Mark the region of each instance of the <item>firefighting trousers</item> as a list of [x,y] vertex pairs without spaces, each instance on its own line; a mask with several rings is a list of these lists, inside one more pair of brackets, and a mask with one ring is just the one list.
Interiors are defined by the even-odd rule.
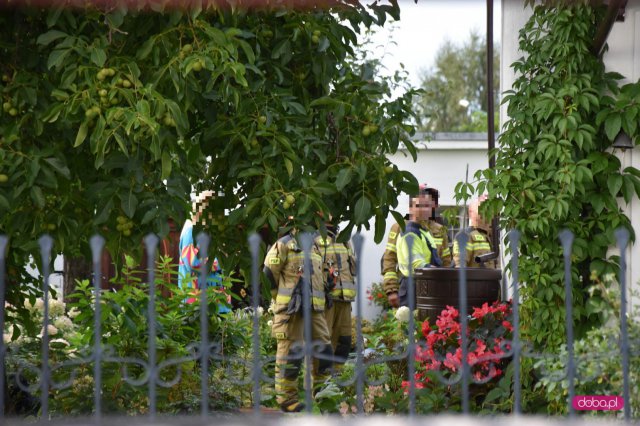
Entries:
[[333,306],[325,311],[325,315],[328,328],[331,334],[331,340],[332,346],[335,356],[335,362],[341,364],[345,362],[351,350],[352,336],[351,311],[351,302],[335,300]]
[[[277,340],[275,375],[275,383],[276,399],[279,404],[288,404],[298,400],[299,386],[298,387],[299,374],[304,361],[304,320],[300,312],[293,315],[277,314],[274,319],[273,334]],[[331,358],[332,352],[330,336],[323,311],[311,313],[313,350],[315,354],[319,353],[323,356],[313,362],[312,371],[313,384],[314,390],[321,386],[330,375],[332,364]]]

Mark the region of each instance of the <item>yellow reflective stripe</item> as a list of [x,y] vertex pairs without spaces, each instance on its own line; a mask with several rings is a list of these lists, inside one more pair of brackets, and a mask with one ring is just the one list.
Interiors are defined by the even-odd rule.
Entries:
[[[276,297],[276,304],[287,304],[291,301],[291,296],[278,294]],[[313,296],[312,299],[314,305],[319,305],[324,306],[325,302],[325,298],[323,294],[321,297]]]
[[[299,252],[301,253],[290,253],[288,257],[289,259],[294,260],[304,260],[305,256],[303,252]],[[314,253],[310,253],[310,258],[311,260],[315,260],[320,262],[322,261],[322,257],[318,254]]]
[[393,271],[389,272],[386,272],[384,275],[384,279],[397,279],[397,273]]
[[479,250],[483,249],[490,250],[491,248],[489,243],[474,243],[476,244],[472,244],[472,246],[475,250]]
[[332,295],[337,296],[351,297],[355,297],[356,296],[356,292],[355,290],[345,289],[334,289],[331,293]]
[[284,295],[278,294],[276,297],[276,304],[288,304],[291,299],[291,296]]
[[337,246],[339,247],[334,246],[326,251],[331,254],[349,254],[349,252],[346,247],[342,246],[343,247]]
[[443,239],[441,238],[436,238],[434,237],[433,239],[438,246],[442,245],[443,241]]
[[396,248],[395,244],[388,243],[386,246],[386,249],[387,251],[396,252]]
[[449,248],[447,248],[443,250],[442,253],[443,256],[449,256],[451,254]]

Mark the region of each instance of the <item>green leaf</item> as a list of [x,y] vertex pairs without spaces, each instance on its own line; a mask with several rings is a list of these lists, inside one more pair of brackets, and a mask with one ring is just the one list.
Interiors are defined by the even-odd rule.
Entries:
[[139,50],[136,53],[136,57],[139,59],[145,59],[151,53],[152,49],[155,44],[155,39],[154,37],[150,37],[145,43],[143,43]]
[[252,48],[251,47],[246,41],[242,40],[238,40],[238,42],[241,48],[244,52],[247,57],[247,59],[250,64],[254,64],[255,60],[255,55]]
[[74,147],[78,147],[79,146],[83,143],[86,138],[88,131],[88,124],[85,120],[81,125],[76,136]]
[[91,61],[99,67],[101,67],[105,64],[106,60],[106,54],[104,50],[99,48],[94,48],[91,52]]
[[149,209],[144,215],[141,221],[141,224],[146,224],[150,222],[157,217],[158,213],[158,211],[157,206],[153,208]]
[[104,206],[104,208],[98,214],[95,218],[94,221],[95,224],[99,224],[104,223],[108,219],[110,214],[113,209],[114,205],[113,199],[111,197]]
[[318,49],[319,52],[323,52],[327,50],[329,48],[330,44],[329,39],[325,36],[323,37],[322,37],[319,44]]
[[620,131],[621,125],[621,119],[620,115],[615,115],[611,114],[613,115],[609,115],[605,123],[605,131],[607,136],[612,142]]
[[57,67],[62,64],[62,63],[71,50],[69,49],[61,49],[63,50],[58,49],[51,52],[48,59],[47,64],[47,68],[50,69]]
[[352,171],[351,167],[346,167],[342,169],[341,169],[337,176],[335,185],[336,185],[336,190],[341,191],[349,184],[351,177]]
[[620,190],[623,184],[623,180],[621,175],[617,174],[613,175],[609,175],[607,179],[607,187],[608,185],[609,192],[612,196],[616,197]]
[[10,205],[8,201],[5,197],[4,195],[0,194],[0,210],[6,210],[6,211],[10,210]]
[[52,30],[40,35],[37,39],[36,44],[45,46],[58,39],[64,37],[68,36],[69,35],[65,33],[57,30]]
[[162,152],[161,161],[161,179],[163,180],[168,179],[171,174],[172,166],[171,157],[169,152],[165,150],[165,151]]
[[314,187],[315,190],[319,193],[325,195],[330,195],[335,194],[336,190],[334,186],[326,182],[318,182]]
[[54,170],[66,178],[69,179],[71,178],[70,173],[70,171],[65,162],[59,159],[54,157],[52,157],[44,159],[44,161],[51,165]]
[[364,195],[358,199],[355,205],[354,212],[354,220],[356,224],[361,224],[366,222],[370,214],[371,208],[371,203],[369,199]]
[[45,199],[42,191],[40,187],[36,186],[32,186],[30,192],[32,200],[33,200],[37,207],[42,208],[46,207],[45,206]]
[[137,199],[133,192],[129,192],[125,197],[121,199],[121,207],[124,213],[130,218],[134,216],[138,203]]
[[383,217],[381,213],[377,213],[375,217],[375,226],[374,241],[378,244],[381,242],[384,237],[386,229],[386,222]]
[[289,177],[291,177],[293,173],[293,166],[292,162],[288,158],[284,158],[284,161],[286,169],[288,173]]

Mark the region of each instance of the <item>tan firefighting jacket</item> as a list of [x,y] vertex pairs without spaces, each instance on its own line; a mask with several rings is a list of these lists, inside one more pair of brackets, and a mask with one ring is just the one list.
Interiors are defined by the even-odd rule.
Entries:
[[[304,275],[304,252],[294,237],[290,235],[286,235],[278,240],[269,250],[265,259],[265,266],[271,271],[277,287],[275,313],[285,312],[299,278]],[[315,312],[322,312],[325,308],[324,276],[322,269],[322,258],[318,246],[314,243],[311,248],[310,257],[312,268],[310,275],[312,286],[312,307]]]
[[[492,252],[489,235],[489,231],[480,227],[471,227],[468,231],[469,237],[466,248],[465,263],[467,267],[480,267],[481,265],[474,261],[476,256],[477,256],[486,254]],[[456,267],[460,267],[460,250],[458,246],[458,241],[454,239],[453,248],[453,257]],[[485,264],[487,266],[492,267],[496,267],[495,262]]]
[[350,243],[339,243],[335,241],[335,236],[328,234],[326,238],[320,236],[315,240],[320,250],[323,260],[323,268],[326,279],[332,286],[331,294],[335,300],[339,300],[351,302],[355,300],[356,292],[356,285],[355,281],[356,269],[356,261],[353,249]]

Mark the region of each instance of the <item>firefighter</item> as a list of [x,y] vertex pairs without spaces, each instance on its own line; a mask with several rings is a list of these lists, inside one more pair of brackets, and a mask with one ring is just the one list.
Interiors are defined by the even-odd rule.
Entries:
[[[401,306],[409,306],[408,291],[408,278],[417,268],[432,267],[442,267],[442,262],[437,253],[435,246],[435,240],[428,229],[424,228],[418,221],[408,221],[405,227],[405,231],[397,238],[396,249],[398,265],[398,269],[401,277],[397,294],[398,298],[398,304]],[[408,239],[413,237],[413,242],[410,251]]]
[[350,242],[340,243],[336,241],[337,227],[331,224],[327,224],[327,237],[319,236],[316,241],[320,249],[323,260],[323,266],[327,284],[327,291],[330,301],[325,313],[328,328],[331,334],[331,342],[335,357],[335,363],[342,364],[347,360],[350,351],[352,331],[351,322],[351,304],[356,298],[356,285],[355,281],[356,271],[356,261],[353,249]]
[[[475,261],[476,256],[487,254],[492,252],[490,240],[490,226],[482,217],[479,213],[479,208],[482,203],[487,198],[485,194],[469,205],[469,227],[466,231],[468,235],[468,241],[466,247],[465,263],[467,267],[473,268],[482,266]],[[460,266],[460,252],[457,239],[453,242],[453,254],[454,262],[456,267]],[[491,267],[497,267],[496,262],[491,262]]]
[[[271,335],[276,338],[277,344],[275,382],[276,397],[282,412],[298,412],[304,409],[304,405],[299,399],[298,379],[304,356],[304,323],[302,298],[304,294],[302,286],[305,285],[305,273],[304,269],[305,257],[296,233],[293,231],[281,237],[269,250],[264,261],[264,272],[271,285],[272,295],[275,300],[274,318]],[[309,272],[310,282],[310,311],[314,346],[321,355],[313,365],[313,382],[314,390],[318,389],[330,375],[332,364],[331,336],[325,319],[325,286],[321,253],[314,236],[314,243],[309,254],[312,268]]]
[[[416,222],[423,228],[427,230],[431,236],[432,245],[434,244],[443,267],[451,267],[451,255],[446,227],[435,221],[435,213],[438,206],[439,191],[422,184],[416,197],[410,197],[409,220]],[[400,303],[398,293],[401,276],[398,270],[398,256],[396,250],[396,245],[398,238],[401,234],[401,228],[399,224],[395,223],[390,230],[384,254],[381,260],[381,270],[383,277],[383,286],[391,307],[399,307]]]

